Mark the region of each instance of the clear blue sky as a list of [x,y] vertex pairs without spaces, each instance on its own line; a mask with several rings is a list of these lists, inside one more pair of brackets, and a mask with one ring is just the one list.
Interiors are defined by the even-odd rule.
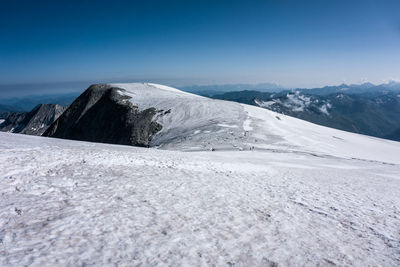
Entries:
[[202,84],[247,82],[251,83],[274,82],[287,87],[312,87],[343,83],[357,83],[365,81],[379,82],[400,78],[400,1],[339,1],[335,0],[305,1],[151,1],[60,1],[15,1],[2,1],[0,12],[0,85],[9,84],[90,81],[109,81],[150,80],[174,84]]

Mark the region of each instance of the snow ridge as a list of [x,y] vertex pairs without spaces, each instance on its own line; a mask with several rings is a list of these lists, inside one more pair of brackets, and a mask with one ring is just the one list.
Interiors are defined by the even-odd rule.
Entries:
[[[400,163],[400,143],[337,130],[314,124],[257,107],[226,101],[211,99],[184,92],[177,89],[161,85],[144,83],[134,83],[130,84],[110,84],[115,87],[121,88],[121,94],[131,97],[128,101],[142,110],[155,107],[158,111],[163,111],[154,119],[164,127],[152,139],[151,146],[167,149],[188,151],[199,150],[243,150],[258,149],[263,150],[267,149],[292,150],[349,158],[356,158],[393,163]],[[299,109],[311,101],[304,96],[296,94],[291,99],[296,103],[301,102]],[[329,104],[324,104],[320,111],[328,114]]]

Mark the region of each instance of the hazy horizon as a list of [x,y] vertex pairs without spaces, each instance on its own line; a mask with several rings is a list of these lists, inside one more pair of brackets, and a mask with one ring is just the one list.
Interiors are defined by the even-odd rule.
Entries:
[[[392,80],[400,81],[400,1],[359,1],[201,1],[197,2],[189,1],[98,1],[94,4],[86,1],[29,1],[7,2],[2,6],[0,46],[0,97],[16,94],[38,94],[42,91],[58,93],[67,92],[74,88],[63,86],[69,84],[81,85],[102,82],[121,82],[148,81],[176,86],[230,84],[248,84],[273,83],[286,88],[311,88],[343,84],[360,84],[366,82],[380,84]],[[50,84],[58,84],[57,88],[46,88]],[[10,88],[20,88],[14,91]]]
[[[0,99],[7,99],[39,96],[71,94],[83,92],[89,86],[96,83],[107,83],[118,82],[123,83],[146,82],[155,83],[155,81],[147,80],[126,80],[124,81],[85,81],[50,83],[15,84],[8,85],[6,84],[0,84]],[[163,84],[181,89],[186,89],[191,87],[224,86],[246,85],[253,86],[261,86],[266,85],[265,89],[271,89],[276,86],[280,90],[303,89],[313,89],[334,86],[339,86],[343,84],[329,84],[318,87],[293,87],[291,88],[282,86],[278,84],[266,82],[256,83],[236,83],[192,84],[174,84],[167,82],[164,83],[160,82],[160,84]],[[390,80],[379,83],[372,83],[374,85],[378,85],[387,84],[392,82],[399,83],[399,81],[394,80]],[[348,83],[344,85],[361,85],[365,83],[371,83],[368,81],[364,81],[359,83]]]

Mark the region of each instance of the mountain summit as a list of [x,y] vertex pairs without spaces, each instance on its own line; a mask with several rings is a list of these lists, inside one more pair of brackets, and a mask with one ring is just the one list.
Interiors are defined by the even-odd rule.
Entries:
[[162,85],[149,83],[130,83],[128,84],[97,84],[91,86],[69,106],[67,110],[49,127],[44,136],[87,141],[162,148],[172,150],[190,151],[213,150],[264,150],[291,151],[297,153],[314,153],[320,155],[330,155],[351,158],[356,158],[391,162],[396,161],[395,155],[400,154],[399,146],[393,146],[393,142],[324,127],[257,107],[238,103],[207,98],[178,90],[174,88]]

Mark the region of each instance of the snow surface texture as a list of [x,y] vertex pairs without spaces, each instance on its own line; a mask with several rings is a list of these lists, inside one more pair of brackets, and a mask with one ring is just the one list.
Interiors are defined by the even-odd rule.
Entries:
[[314,265],[399,266],[400,262],[400,190],[400,165],[286,151],[266,151],[182,152],[83,142],[5,133],[0,133],[0,266],[82,266],[86,265],[109,266],[135,266],[140,265],[163,266],[197,266],[201,265],[236,266]]
[[155,119],[163,126],[161,131],[154,136],[151,145],[160,148],[185,151],[204,150],[247,150],[251,149],[264,150],[278,150],[324,154],[332,156],[370,160],[394,163],[400,163],[400,143],[352,133],[321,126],[265,109],[233,102],[211,99],[188,93],[162,85],[146,83],[131,83],[129,84],[110,84],[116,87],[122,88],[121,93],[131,97],[130,101],[141,110],[153,107],[159,110],[167,111]]

